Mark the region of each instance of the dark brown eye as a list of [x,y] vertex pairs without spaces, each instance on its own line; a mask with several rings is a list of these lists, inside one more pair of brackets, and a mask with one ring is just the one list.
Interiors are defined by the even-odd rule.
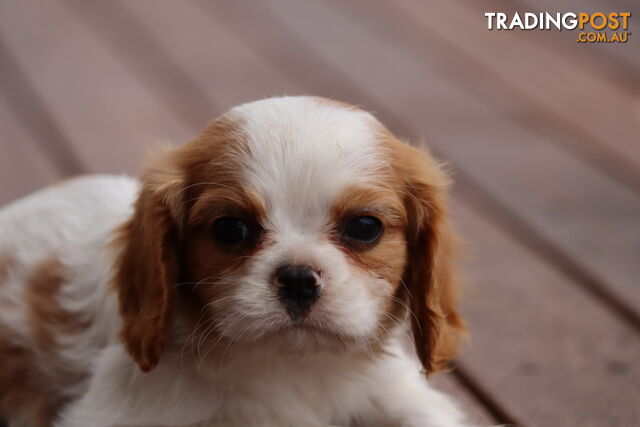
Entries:
[[221,217],[214,222],[213,227],[213,233],[216,239],[220,242],[228,245],[240,243],[248,240],[250,236],[250,230],[246,223],[238,219],[230,217]]
[[361,216],[351,220],[347,225],[343,233],[346,238],[367,244],[375,242],[380,236],[382,229],[382,225],[380,220],[371,216]]

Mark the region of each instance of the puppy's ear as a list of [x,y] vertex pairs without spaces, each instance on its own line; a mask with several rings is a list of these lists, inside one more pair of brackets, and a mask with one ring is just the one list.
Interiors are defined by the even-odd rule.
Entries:
[[403,279],[407,289],[409,306],[413,313],[410,317],[416,352],[427,374],[444,369],[449,361],[456,355],[459,341],[465,330],[463,321],[457,310],[457,291],[453,261],[453,252],[454,236],[447,219],[446,198],[448,179],[438,164],[430,155],[423,151],[393,139],[391,143],[394,168],[401,178],[408,221],[406,235],[408,246],[408,264]]
[[171,329],[174,298],[174,287],[178,278],[177,246],[178,242],[178,228],[182,218],[182,200],[183,178],[180,170],[172,164],[170,152],[166,152],[154,158],[141,177],[142,184],[132,218],[123,225],[116,240],[123,248],[116,263],[114,283],[119,295],[120,313],[123,319],[123,327],[121,337],[127,349],[142,371],[148,372],[156,367]]

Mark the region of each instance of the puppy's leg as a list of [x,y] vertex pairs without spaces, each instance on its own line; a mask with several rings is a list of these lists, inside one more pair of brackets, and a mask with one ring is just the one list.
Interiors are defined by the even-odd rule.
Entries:
[[213,418],[221,402],[200,374],[190,367],[180,363],[180,354],[168,354],[151,373],[142,373],[120,344],[107,347],[99,357],[87,391],[76,401],[69,404],[58,420],[54,423],[54,427],[89,427],[162,426],[196,426]]
[[376,369],[376,376],[370,379],[377,381],[370,389],[370,408],[361,416],[357,417],[358,425],[364,426],[389,427],[393,426],[414,427],[457,427],[468,426],[464,415],[453,399],[449,396],[432,388],[413,362],[399,358],[394,359]]

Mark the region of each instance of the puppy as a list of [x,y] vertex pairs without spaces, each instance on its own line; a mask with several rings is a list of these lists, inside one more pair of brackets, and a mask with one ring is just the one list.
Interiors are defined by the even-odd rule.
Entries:
[[[456,308],[450,232],[445,205],[447,178],[432,156],[398,140],[370,114],[347,104],[312,97],[286,97],[261,100],[236,107],[220,117],[192,142],[154,156],[139,180],[114,176],[94,176],[74,179],[42,190],[0,210],[0,411],[11,427],[214,426],[458,426],[466,423],[452,399],[430,387],[425,375],[441,370],[454,355],[464,327]],[[409,336],[413,349],[404,344]]]

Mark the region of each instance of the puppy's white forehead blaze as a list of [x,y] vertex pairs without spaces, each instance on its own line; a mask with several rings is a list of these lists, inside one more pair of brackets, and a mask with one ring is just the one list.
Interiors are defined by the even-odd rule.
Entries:
[[254,102],[234,108],[231,112],[242,124],[243,132],[247,137],[248,151],[245,166],[246,181],[265,203],[268,212],[267,225],[277,231],[313,232],[327,224],[330,208],[336,198],[347,186],[370,181],[380,176],[384,163],[384,153],[376,137],[376,119],[368,113],[319,98],[297,97],[285,97]]

